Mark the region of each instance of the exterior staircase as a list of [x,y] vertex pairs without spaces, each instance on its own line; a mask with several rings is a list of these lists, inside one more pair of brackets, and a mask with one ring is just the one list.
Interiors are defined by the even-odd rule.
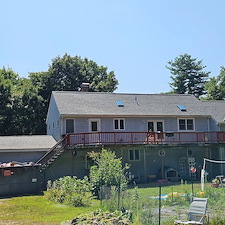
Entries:
[[34,163],[37,164],[41,164],[42,168],[42,169],[46,169],[48,167],[63,153],[65,149],[65,140],[67,139],[67,135],[66,135],[61,139],[48,151],[39,159]]

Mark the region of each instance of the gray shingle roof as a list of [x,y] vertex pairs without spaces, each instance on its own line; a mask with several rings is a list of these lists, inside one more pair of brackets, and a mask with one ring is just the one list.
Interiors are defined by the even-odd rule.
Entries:
[[56,143],[55,139],[52,136],[48,135],[34,135],[30,136],[0,136],[0,150],[44,150],[49,149],[55,145]]
[[225,101],[223,100],[219,100],[213,101],[215,100],[211,100],[209,101],[203,101],[202,100],[203,110],[209,114],[219,123],[224,123],[225,121]]
[[[183,95],[175,95],[153,94],[130,94],[108,93],[85,92],[65,91],[54,91],[53,96],[56,102],[58,108],[61,115],[80,116],[203,116],[207,114],[202,110],[201,100],[200,101],[192,95],[187,94]],[[115,100],[120,100],[124,103],[124,107],[118,107]],[[177,106],[178,104],[183,105],[187,110],[186,112],[182,112]]]

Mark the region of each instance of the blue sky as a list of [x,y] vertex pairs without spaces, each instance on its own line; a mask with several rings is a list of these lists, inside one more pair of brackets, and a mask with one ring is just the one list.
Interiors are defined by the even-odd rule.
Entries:
[[55,56],[62,56],[66,53],[72,56],[80,56],[94,61],[99,65],[107,66],[109,71],[114,71],[119,82],[116,92],[125,93],[158,93],[170,91],[171,74],[165,67],[168,61],[172,60],[179,55],[186,53],[199,60],[203,60],[203,64],[208,67],[204,70],[211,71],[211,76],[218,76],[221,66],[225,66],[225,21],[224,17],[225,1],[221,0],[214,1],[209,0],[112,0],[19,0],[0,1],[0,67],[10,67],[22,77],[27,77],[29,72],[47,71],[49,65]]

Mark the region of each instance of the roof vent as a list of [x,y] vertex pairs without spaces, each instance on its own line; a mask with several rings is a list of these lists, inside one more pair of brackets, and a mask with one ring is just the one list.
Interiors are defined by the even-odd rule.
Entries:
[[137,97],[135,97],[135,100],[134,100],[137,105],[139,105]]
[[182,105],[177,105],[178,108],[182,111],[187,111],[185,107]]

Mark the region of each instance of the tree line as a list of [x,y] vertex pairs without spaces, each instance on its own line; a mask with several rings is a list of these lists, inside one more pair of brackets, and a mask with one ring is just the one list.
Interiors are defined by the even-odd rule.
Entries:
[[29,73],[28,78],[21,78],[9,68],[0,69],[0,102],[1,106],[0,111],[0,135],[18,135],[41,134],[46,134],[46,127],[45,122],[51,94],[52,91],[78,91],[82,83],[86,82],[90,84],[89,91],[96,92],[112,92],[116,90],[118,82],[113,71],[108,72],[108,67],[100,66],[95,62],[86,58],[83,59],[78,56],[72,57],[66,53],[63,57],[57,57],[52,60],[52,62],[47,71],[43,72],[39,72]]
[[[78,56],[72,57],[65,53],[63,56],[54,58],[47,71],[41,72],[31,72],[27,78],[21,77],[11,69],[3,67],[0,71],[0,135],[18,135],[41,134],[46,134],[46,127],[45,122],[51,94],[52,91],[78,91],[83,82],[90,83],[89,91],[96,92],[114,92],[117,88],[118,82],[113,71],[108,72],[108,68],[104,66],[100,66],[95,62],[86,58],[83,59]],[[210,100],[217,100],[224,99],[225,95],[225,67],[221,67],[220,74],[216,77],[209,78],[210,72],[205,71],[206,66],[203,65],[203,61],[196,58],[192,58],[191,55],[183,54],[168,62],[167,68],[170,72],[172,81],[170,84],[171,90],[168,94],[193,94],[198,98],[202,98]]]

